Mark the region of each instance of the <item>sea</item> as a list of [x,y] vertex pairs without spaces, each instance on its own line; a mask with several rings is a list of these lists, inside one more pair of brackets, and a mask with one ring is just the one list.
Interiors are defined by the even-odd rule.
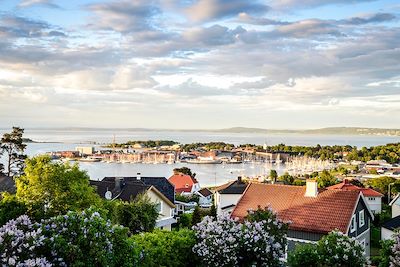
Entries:
[[[78,146],[93,146],[98,148],[105,144],[113,142],[121,143],[131,140],[172,140],[180,143],[209,142],[220,141],[237,145],[242,144],[274,145],[279,144],[312,146],[319,145],[350,145],[360,147],[367,147],[400,142],[400,136],[356,135],[328,135],[278,134],[234,133],[183,131],[149,131],[102,129],[25,129],[24,137],[29,138],[37,142],[27,144],[26,155],[33,156],[53,151],[74,150]],[[106,176],[134,176],[139,173],[144,176],[171,177],[173,169],[185,166],[191,169],[195,174],[201,186],[212,186],[219,185],[231,180],[237,179],[238,176],[258,176],[267,175],[271,169],[277,170],[279,174],[285,173],[285,164],[274,165],[261,163],[226,164],[191,164],[187,163],[163,164],[121,163],[89,162],[78,162],[81,169],[86,171],[92,180],[100,180]],[[0,129],[0,135],[10,130]]]

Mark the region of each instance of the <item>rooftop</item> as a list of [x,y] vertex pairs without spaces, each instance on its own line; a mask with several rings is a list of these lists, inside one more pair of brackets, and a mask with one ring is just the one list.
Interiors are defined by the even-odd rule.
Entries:
[[358,202],[360,193],[357,191],[335,190],[320,190],[316,197],[305,197],[306,187],[284,185],[251,183],[246,190],[233,211],[231,216],[243,219],[247,215],[249,210],[255,210],[260,206],[261,208],[269,206],[277,213],[278,217],[282,220],[291,222],[289,229],[293,230],[311,232],[321,233],[325,234],[336,229],[346,233],[354,210]]
[[329,190],[334,190],[338,189],[345,190],[359,191],[363,193],[364,196],[369,197],[383,197],[383,194],[380,193],[370,188],[363,188],[352,184],[349,180],[345,179],[340,183],[326,188]]

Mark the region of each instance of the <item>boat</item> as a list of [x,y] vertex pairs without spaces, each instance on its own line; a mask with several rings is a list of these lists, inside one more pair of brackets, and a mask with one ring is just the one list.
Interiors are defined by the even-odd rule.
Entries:
[[99,162],[103,159],[102,158],[92,157],[88,157],[84,158],[80,158],[79,161],[84,162]]
[[191,159],[186,161],[187,163],[194,164],[221,164],[222,162],[222,161],[218,159],[214,159],[210,157],[200,157],[196,159]]

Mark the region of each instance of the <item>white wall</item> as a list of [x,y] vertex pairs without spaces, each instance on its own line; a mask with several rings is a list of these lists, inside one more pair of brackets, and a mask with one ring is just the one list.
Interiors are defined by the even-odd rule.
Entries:
[[381,227],[381,240],[385,240],[392,239],[392,234],[393,236],[394,232],[388,229]]
[[217,191],[216,196],[217,214],[221,216],[222,212],[221,208],[224,207],[231,205],[236,205],[242,195],[243,194],[219,194]]
[[366,201],[369,207],[374,214],[378,214],[381,213],[382,207],[382,198],[380,197],[365,197],[366,199]]
[[400,203],[398,203],[400,198],[398,198],[396,202],[392,205],[392,218],[393,218],[400,215]]

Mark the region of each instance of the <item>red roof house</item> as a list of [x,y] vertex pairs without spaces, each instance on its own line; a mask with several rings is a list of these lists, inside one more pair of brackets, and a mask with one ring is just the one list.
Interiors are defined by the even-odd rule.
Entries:
[[170,183],[172,183],[175,187],[175,192],[179,194],[191,194],[200,190],[200,187],[198,181],[190,176],[185,174],[179,173],[173,175],[168,179]]
[[348,179],[344,179],[343,182],[340,183],[326,188],[329,190],[338,189],[345,190],[358,191],[362,192],[365,197],[383,197],[383,194],[380,193],[370,188],[363,188],[352,184]]
[[337,230],[342,232],[361,241],[367,239],[366,253],[369,254],[369,232],[370,222],[373,218],[373,215],[365,202],[363,195],[358,191],[342,190],[318,190],[316,182],[312,181],[307,181],[307,186],[295,186],[271,184],[264,184],[252,183],[248,186],[231,214],[231,218],[238,218],[242,221],[247,215],[249,210],[255,210],[259,207],[263,208],[269,206],[276,212],[279,219],[289,222],[288,242],[289,250],[293,249],[297,243],[310,243],[318,241],[322,236],[327,234],[332,231]]

